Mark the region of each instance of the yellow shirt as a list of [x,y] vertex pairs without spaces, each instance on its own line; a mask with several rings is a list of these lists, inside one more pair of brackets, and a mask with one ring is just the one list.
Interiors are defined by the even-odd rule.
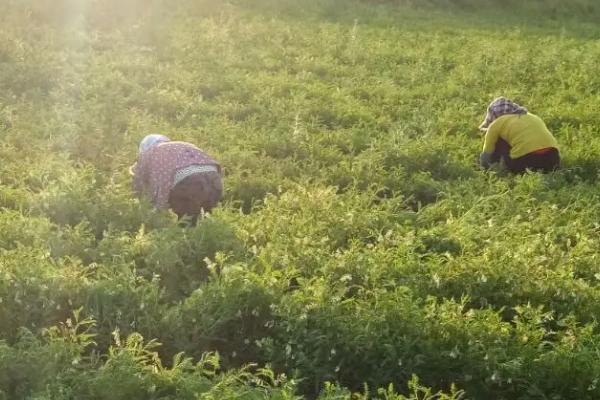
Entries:
[[540,118],[534,114],[528,113],[526,114],[512,114],[504,115],[498,118],[490,124],[486,134],[483,149],[483,153],[493,153],[497,142],[499,138],[503,139],[511,146],[510,157],[516,159],[534,151],[550,147],[558,148],[557,141]]

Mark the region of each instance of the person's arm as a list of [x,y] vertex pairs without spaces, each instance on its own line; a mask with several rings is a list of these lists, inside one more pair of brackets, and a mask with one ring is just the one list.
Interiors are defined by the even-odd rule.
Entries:
[[160,188],[154,200],[154,207],[160,210],[165,210],[169,208],[170,208],[169,197],[170,199],[170,191],[168,191],[164,188]]
[[130,167],[130,173],[133,177],[132,187],[134,192],[138,197],[141,196],[144,190],[145,174],[145,168],[143,168],[143,163],[141,159]]
[[483,148],[482,152],[485,153],[492,154],[495,150],[496,145],[498,140],[500,136],[500,132],[502,124],[498,124],[499,121],[494,121],[497,123],[492,123],[486,132],[484,142]]
[[495,123],[492,123],[486,132],[484,142],[483,149],[480,155],[480,164],[482,168],[487,169],[493,164],[492,156],[499,138],[499,134],[501,127],[495,120]]

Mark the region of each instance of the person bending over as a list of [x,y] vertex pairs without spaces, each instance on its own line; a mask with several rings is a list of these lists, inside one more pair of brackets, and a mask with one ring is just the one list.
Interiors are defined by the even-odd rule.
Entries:
[[514,173],[522,173],[529,169],[534,171],[549,172],[556,170],[559,166],[560,158],[557,141],[540,118],[518,104],[503,97],[495,99],[488,107],[486,118],[479,128],[485,132],[483,151],[480,155],[480,164],[483,169],[488,169],[492,164],[503,160],[508,170]]
[[186,142],[172,141],[166,136],[155,134],[145,136],[140,144],[137,162],[130,168],[130,172],[133,177],[133,188],[138,196],[145,195],[149,197],[155,207],[159,209],[172,209],[179,219],[185,216],[191,217],[191,222],[194,226],[200,213],[208,212],[215,207],[222,197],[223,190],[221,169],[218,163],[201,150],[192,144]]

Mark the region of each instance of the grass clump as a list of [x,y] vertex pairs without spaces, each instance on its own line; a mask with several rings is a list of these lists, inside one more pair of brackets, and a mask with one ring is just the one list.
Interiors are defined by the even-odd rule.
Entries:
[[[599,99],[597,6],[592,0],[508,2],[458,0],[402,1],[283,0],[121,1],[9,1],[3,5],[0,35],[0,399],[420,399],[595,399],[599,397],[597,351],[599,343],[598,196]],[[147,201],[134,198],[127,170],[134,160],[139,139],[151,131],[196,143],[221,162],[225,172],[224,204],[192,229],[181,228],[171,213],[153,211]],[[480,172],[476,162],[481,143],[476,131],[489,101],[500,94],[516,99],[545,120],[560,143],[563,168],[554,174],[512,176],[500,171]]]

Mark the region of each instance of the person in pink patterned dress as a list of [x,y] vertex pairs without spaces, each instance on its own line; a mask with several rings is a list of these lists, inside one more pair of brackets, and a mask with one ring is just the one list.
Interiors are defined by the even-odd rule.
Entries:
[[130,172],[133,177],[133,188],[138,196],[147,195],[157,209],[172,209],[179,218],[189,215],[194,225],[200,214],[211,211],[221,199],[223,191],[221,167],[216,161],[194,145],[186,142],[172,141],[166,136],[155,134],[145,136],[140,144],[137,162],[130,168]]

